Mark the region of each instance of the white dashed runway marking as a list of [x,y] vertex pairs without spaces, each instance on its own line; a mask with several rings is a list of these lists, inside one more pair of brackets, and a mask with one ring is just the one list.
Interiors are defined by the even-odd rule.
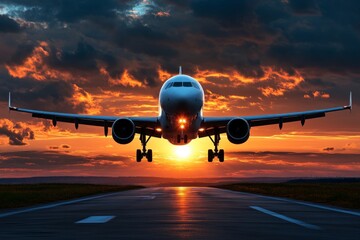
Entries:
[[269,210],[265,209],[261,207],[255,206],[250,206],[250,208],[272,216],[278,218],[279,218],[288,222],[290,222],[306,228],[316,230],[320,230],[321,228],[315,225],[309,224],[299,220],[292,218],[286,216]]

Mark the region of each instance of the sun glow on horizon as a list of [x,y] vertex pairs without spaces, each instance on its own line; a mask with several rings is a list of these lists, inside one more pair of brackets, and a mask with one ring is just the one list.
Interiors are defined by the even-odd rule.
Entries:
[[189,157],[191,154],[191,147],[189,145],[186,145],[182,146],[175,146],[175,152],[174,150],[176,157],[179,159],[183,159],[181,160],[185,159],[189,158]]

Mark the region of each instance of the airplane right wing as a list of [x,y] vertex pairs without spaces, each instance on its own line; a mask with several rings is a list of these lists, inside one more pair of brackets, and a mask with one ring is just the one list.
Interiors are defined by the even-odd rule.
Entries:
[[316,118],[325,117],[326,113],[345,110],[347,109],[352,110],[352,94],[350,91],[350,97],[349,104],[345,106],[341,106],[337,107],[324,109],[299,112],[294,112],[278,114],[272,114],[252,116],[241,116],[219,117],[204,117],[201,127],[205,130],[199,133],[199,137],[205,137],[211,135],[225,133],[227,125],[231,120],[235,119],[240,118],[244,120],[248,123],[250,127],[278,124],[281,130],[283,123],[289,122],[300,121],[303,126],[306,120]]

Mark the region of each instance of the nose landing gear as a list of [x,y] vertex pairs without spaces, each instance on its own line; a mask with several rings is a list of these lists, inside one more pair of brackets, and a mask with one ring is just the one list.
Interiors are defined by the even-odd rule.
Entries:
[[215,157],[218,157],[219,161],[220,162],[224,162],[224,150],[222,149],[218,150],[218,148],[219,142],[221,138],[220,139],[220,134],[216,133],[215,132],[214,139],[209,135],[209,137],[213,143],[215,148],[213,149],[215,150],[209,149],[208,152],[208,162],[212,162]]
[[145,134],[141,133],[140,135],[140,139],[142,146],[142,150],[138,149],[137,148],[136,155],[136,160],[137,162],[141,162],[142,158],[145,156],[148,162],[152,162],[152,150],[150,149],[146,150],[146,145],[150,139],[151,137],[150,135],[147,139]]

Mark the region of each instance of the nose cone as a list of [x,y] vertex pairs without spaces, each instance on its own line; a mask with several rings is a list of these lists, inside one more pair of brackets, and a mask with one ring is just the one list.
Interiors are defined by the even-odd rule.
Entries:
[[175,92],[171,94],[168,94],[161,102],[161,106],[165,112],[169,113],[170,114],[180,114],[178,113],[187,114],[194,114],[198,113],[201,109],[203,105],[202,95],[195,91],[188,91],[186,92]]

